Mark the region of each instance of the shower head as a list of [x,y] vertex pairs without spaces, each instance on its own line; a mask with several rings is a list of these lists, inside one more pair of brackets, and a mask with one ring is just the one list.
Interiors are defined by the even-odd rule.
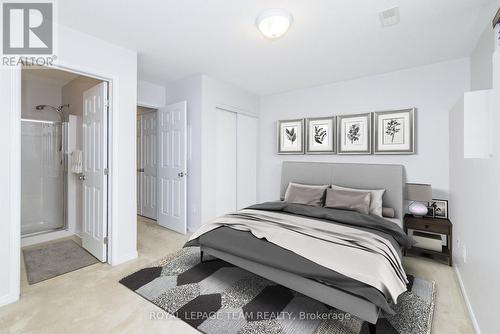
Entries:
[[37,105],[35,106],[35,110],[40,111],[42,111],[46,109],[51,109],[55,111],[60,115],[61,121],[62,122],[66,121],[65,120],[65,115],[63,111],[63,108],[68,108],[71,106],[68,104],[64,104],[66,105],[61,105],[57,107],[56,107],[49,105]]
[[40,111],[45,109],[47,108],[60,112],[62,112],[62,109],[66,107],[67,108],[71,107],[70,106],[69,104],[64,104],[66,105],[61,105],[57,107],[56,107],[49,105],[39,105],[35,106],[35,109]]

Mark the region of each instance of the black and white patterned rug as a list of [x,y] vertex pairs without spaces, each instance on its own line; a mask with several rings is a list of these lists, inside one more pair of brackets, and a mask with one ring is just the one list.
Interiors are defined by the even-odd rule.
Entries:
[[[179,318],[200,331],[208,334],[233,333],[243,334],[254,333],[313,334],[368,333],[367,324],[350,315],[332,308],[303,295],[220,260],[200,262],[199,248],[191,247],[182,249],[147,268],[142,269],[122,279],[121,283],[175,317]],[[399,297],[397,305],[393,306],[397,315],[380,318],[377,324],[377,333],[429,334],[431,329],[434,306],[435,287],[434,283],[418,278],[410,277],[409,291]]]

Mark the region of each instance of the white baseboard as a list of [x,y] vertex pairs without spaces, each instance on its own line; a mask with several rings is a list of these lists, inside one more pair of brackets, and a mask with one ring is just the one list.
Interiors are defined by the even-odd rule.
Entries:
[[466,290],[459,270],[457,266],[454,266],[454,267],[460,286],[470,317],[476,334],[481,334],[481,331],[473,310]]
[[0,307],[3,306],[13,303],[19,300],[19,295],[17,294],[12,294],[12,293],[0,297]]
[[138,257],[138,253],[139,252],[135,251],[128,254],[114,258],[111,264],[113,266],[119,265],[126,262],[136,259]]

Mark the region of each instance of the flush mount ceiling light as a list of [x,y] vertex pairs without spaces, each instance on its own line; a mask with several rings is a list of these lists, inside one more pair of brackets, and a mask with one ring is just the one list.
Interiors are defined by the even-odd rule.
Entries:
[[278,9],[271,9],[265,11],[257,18],[256,23],[257,27],[265,37],[272,39],[276,39],[280,37],[286,33],[291,25],[293,21],[292,15],[288,12],[284,10]]

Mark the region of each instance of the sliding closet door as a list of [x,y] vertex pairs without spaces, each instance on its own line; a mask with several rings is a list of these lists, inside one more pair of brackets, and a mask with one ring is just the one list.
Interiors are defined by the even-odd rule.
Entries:
[[216,202],[216,206],[215,210],[216,216],[220,216],[236,210],[237,206],[237,129],[236,125],[237,119],[236,113],[220,109],[216,109],[216,136],[215,141],[216,145],[215,154],[216,168],[215,172],[216,182],[215,190]]
[[257,130],[258,123],[257,118],[238,113],[237,118],[237,209],[241,209],[257,203],[257,187],[256,183],[257,177]]

